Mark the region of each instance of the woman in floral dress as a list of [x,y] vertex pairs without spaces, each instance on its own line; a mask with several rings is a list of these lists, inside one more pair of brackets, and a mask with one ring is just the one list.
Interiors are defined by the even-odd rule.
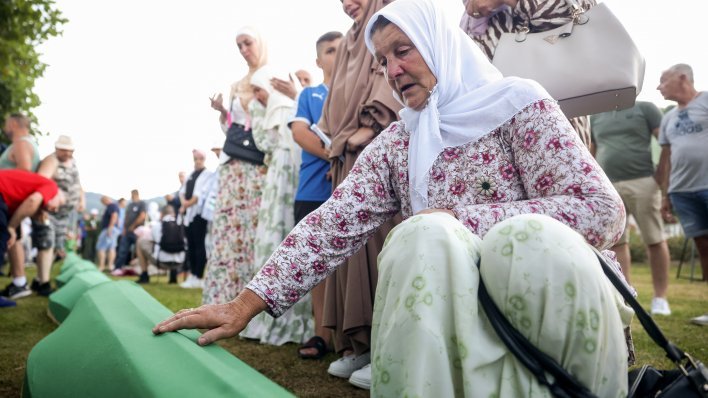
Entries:
[[[259,123],[253,125],[253,134],[255,143],[259,149],[265,153],[268,170],[264,183],[255,241],[255,264],[258,268],[267,261],[271,254],[281,243],[294,226],[294,215],[292,211],[298,180],[301,150],[294,140],[288,124],[293,112],[294,102],[283,94],[274,90],[270,82],[275,75],[269,67],[263,67],[254,74],[251,79],[255,99],[251,105],[251,114],[262,116]],[[257,339],[266,344],[279,345],[289,342],[303,343],[314,333],[314,322],[312,316],[311,298],[308,293],[296,304],[282,316],[276,319],[264,313],[253,319],[245,330],[241,333],[241,337]]]
[[[260,207],[262,187],[267,167],[234,158],[230,158],[222,151],[220,158],[222,164],[218,169],[219,177],[219,185],[210,232],[213,248],[208,254],[208,258],[203,285],[202,303],[207,304],[217,304],[229,302],[241,291],[258,269],[254,266],[253,247],[257,223],[257,214]],[[267,62],[265,44],[256,31],[250,28],[243,28],[237,33],[236,42],[242,55],[248,64],[249,72],[245,77],[232,86],[228,110],[223,106],[221,95],[212,99],[212,107],[220,112],[220,123],[224,134],[233,122],[247,127],[251,124],[259,122],[246,112],[253,96],[250,85],[250,80],[253,73]]]
[[263,310],[277,317],[363,245],[380,224],[401,212],[405,220],[389,234],[380,257],[372,332],[372,396],[546,396],[552,396],[510,352],[491,327],[477,301],[478,283],[483,279],[493,300],[511,323],[536,346],[559,363],[597,396],[627,396],[627,349],[622,328],[631,321],[631,312],[603,273],[591,247],[608,249],[621,235],[625,220],[621,198],[582,143],[554,100],[537,83],[519,78],[503,78],[468,37],[448,22],[433,0],[397,0],[374,15],[366,28],[367,45],[386,72],[390,86],[404,105],[400,122],[394,122],[364,150],[346,180],[334,192],[331,198],[296,227],[244,290],[232,303],[184,311],[155,326],[155,333],[195,327],[210,329],[198,339],[204,345],[239,332],[251,318]]

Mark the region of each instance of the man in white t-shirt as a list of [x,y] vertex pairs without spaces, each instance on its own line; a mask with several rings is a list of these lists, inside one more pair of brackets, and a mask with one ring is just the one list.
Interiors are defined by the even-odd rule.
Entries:
[[690,66],[685,64],[677,64],[662,73],[658,89],[666,100],[677,101],[677,107],[668,112],[663,118],[660,129],[659,143],[662,147],[660,163],[661,171],[660,175],[664,196],[662,208],[665,217],[669,217],[673,208],[678,216],[686,236],[694,239],[700,258],[704,281],[708,281],[708,124],[708,93],[697,91],[694,86],[693,72]]

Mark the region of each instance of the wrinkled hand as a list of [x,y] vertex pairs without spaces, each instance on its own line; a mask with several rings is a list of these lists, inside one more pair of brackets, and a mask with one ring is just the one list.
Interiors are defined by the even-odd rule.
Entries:
[[367,145],[375,138],[375,134],[372,128],[359,128],[347,141],[347,150],[351,152],[355,152],[359,149]]
[[10,249],[14,244],[17,238],[15,229],[11,227],[8,227],[9,237],[8,241],[7,242],[7,249]]
[[425,209],[418,212],[416,215],[429,214],[435,213],[437,212],[446,213],[451,215],[456,218],[456,217],[455,213],[450,210],[446,209],[430,208],[429,209]]
[[223,97],[221,93],[217,94],[219,95],[216,94],[211,97],[210,98],[210,104],[212,108],[220,112],[226,112],[226,110],[223,105]]
[[209,329],[198,340],[198,344],[202,346],[207,345],[218,340],[234,336],[246,327],[249,321],[257,314],[266,308],[265,302],[252,291],[245,289],[237,298],[228,303],[216,305],[204,305],[198,308],[181,310],[171,317],[159,323],[151,331],[157,335],[182,329]]
[[662,200],[661,211],[662,218],[664,222],[669,223],[675,223],[676,221],[675,216],[674,218],[673,212],[672,205],[669,198],[665,196]]
[[273,77],[270,82],[273,88],[278,91],[290,98],[294,100],[297,96],[297,92],[292,76],[290,76],[288,81]]

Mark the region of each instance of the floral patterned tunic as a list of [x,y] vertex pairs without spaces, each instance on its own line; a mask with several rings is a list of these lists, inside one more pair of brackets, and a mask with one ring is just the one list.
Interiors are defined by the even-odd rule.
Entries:
[[[432,168],[429,183],[429,204],[431,208],[451,209],[459,220],[472,232],[482,237],[496,223],[519,214],[535,213],[549,215],[576,230],[593,246],[603,248],[611,246],[621,235],[625,222],[624,209],[620,198],[605,175],[580,140],[554,100],[542,100],[528,106],[496,130],[476,141],[460,147],[446,149],[437,159]],[[410,135],[403,122],[394,122],[364,150],[347,178],[333,193],[331,198],[296,227],[247,286],[265,301],[271,314],[278,316],[299,300],[308,290],[324,278],[360,247],[379,225],[400,211],[405,219],[412,216],[408,177],[408,145]]]

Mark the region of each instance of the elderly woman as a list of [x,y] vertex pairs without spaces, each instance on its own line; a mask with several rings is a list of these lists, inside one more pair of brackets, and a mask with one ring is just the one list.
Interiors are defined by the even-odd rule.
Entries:
[[627,349],[622,330],[632,316],[606,278],[588,244],[603,249],[613,244],[622,232],[624,216],[621,200],[553,100],[534,82],[502,76],[464,33],[447,22],[432,0],[398,0],[375,14],[367,27],[367,43],[382,66],[395,95],[405,106],[401,121],[392,124],[364,150],[348,177],[327,202],[297,226],[244,291],[232,303],[182,311],[153,328],[155,333],[198,327],[210,329],[198,341],[203,345],[239,332],[252,316],[264,310],[278,316],[359,247],[377,226],[400,211],[406,220],[390,233],[380,258],[372,337],[372,396],[551,396],[495,335],[477,303],[477,288],[481,277],[500,310],[531,342],[562,365],[598,396],[626,396]]

